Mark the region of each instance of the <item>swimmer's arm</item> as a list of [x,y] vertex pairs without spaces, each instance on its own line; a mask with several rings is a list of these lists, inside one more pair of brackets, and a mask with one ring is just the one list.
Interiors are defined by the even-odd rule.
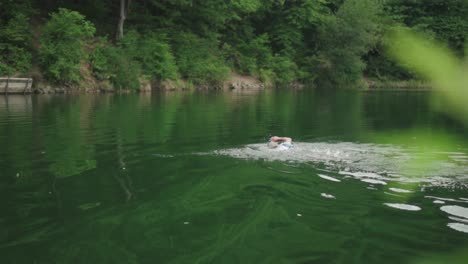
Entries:
[[279,137],[275,136],[271,138],[270,137],[270,141],[275,142],[285,142],[292,143],[292,138],[286,137]]

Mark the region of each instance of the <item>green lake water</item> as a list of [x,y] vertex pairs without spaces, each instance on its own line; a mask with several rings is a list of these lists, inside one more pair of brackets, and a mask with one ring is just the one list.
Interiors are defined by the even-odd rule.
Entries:
[[[468,263],[468,130],[456,120],[432,108],[428,92],[321,92],[299,91],[161,93],[150,95],[12,96],[0,98],[0,263]],[[290,136],[295,141],[294,148],[284,151],[268,149],[265,144],[271,135]]]

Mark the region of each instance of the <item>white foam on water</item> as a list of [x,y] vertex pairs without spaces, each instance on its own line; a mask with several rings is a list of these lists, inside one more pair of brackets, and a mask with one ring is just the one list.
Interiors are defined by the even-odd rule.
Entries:
[[384,177],[376,173],[368,172],[355,172],[343,171],[339,171],[338,173],[343,175],[347,175],[352,176],[356,178],[384,178]]
[[[331,171],[350,177],[361,179],[373,179],[381,181],[397,181],[403,183],[424,183],[430,186],[437,186],[448,187],[456,185],[468,189],[468,161],[459,160],[468,156],[465,152],[439,152],[427,153],[422,149],[401,147],[392,145],[372,144],[363,144],[346,142],[330,143],[315,143],[295,142],[293,148],[287,150],[269,149],[265,143],[253,144],[238,148],[216,150],[209,153],[197,153],[201,155],[219,155],[248,160],[279,161],[289,164],[319,164]],[[421,159],[431,161],[428,163],[419,163]],[[454,161],[453,157],[459,159]]]
[[445,204],[445,202],[440,200],[434,200],[433,203],[436,204]]
[[321,174],[318,174],[319,177],[323,179],[335,182],[340,182],[342,181],[333,177]]
[[447,226],[450,227],[450,228],[460,232],[468,233],[468,225],[460,223],[448,223]]
[[339,144],[313,143],[309,143],[295,142],[293,148],[286,150],[281,150],[268,148],[266,144],[251,144],[241,148],[226,149],[214,151],[215,154],[221,155],[225,155],[243,159],[265,160],[270,161],[283,161],[306,162],[312,162],[316,161],[323,162],[345,162],[350,159],[352,153],[348,153],[345,148],[346,143]]
[[397,188],[391,187],[388,189],[394,192],[403,193],[411,193],[414,192],[409,190]]
[[452,215],[463,218],[468,219],[468,208],[456,205],[448,205],[446,206],[442,206],[440,209],[445,212]]
[[459,200],[451,198],[446,198],[434,196],[423,196],[426,198],[434,199],[447,202],[455,202],[464,203],[468,203],[468,201],[463,200]]
[[402,210],[411,211],[420,211],[421,209],[420,207],[413,205],[406,204],[390,203],[384,203],[384,205],[394,208]]
[[361,179],[362,182],[371,183],[369,184],[374,184],[387,185],[387,183],[383,181],[372,179]]
[[468,223],[468,219],[457,217],[453,216],[449,216],[449,219],[460,222],[464,223]]
[[321,192],[321,196],[328,199],[336,199],[336,197],[330,194],[322,193]]

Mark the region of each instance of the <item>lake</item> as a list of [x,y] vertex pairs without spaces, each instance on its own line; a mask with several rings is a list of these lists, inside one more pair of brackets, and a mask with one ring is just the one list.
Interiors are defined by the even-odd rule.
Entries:
[[[53,95],[0,97],[0,263],[428,263],[461,263],[468,253],[468,136],[466,127],[444,113],[434,110],[428,92],[296,91],[264,91],[224,92],[180,92],[132,95]],[[271,135],[293,137],[294,148],[282,151],[267,148],[266,143]]]

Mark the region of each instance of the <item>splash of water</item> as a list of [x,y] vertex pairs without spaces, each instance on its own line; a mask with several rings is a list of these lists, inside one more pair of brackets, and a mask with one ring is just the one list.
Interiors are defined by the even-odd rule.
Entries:
[[[264,144],[252,144],[239,148],[216,150],[212,154],[248,160],[261,160],[269,162],[283,162],[289,164],[310,164],[323,166],[328,170],[337,172],[345,177],[352,177],[368,183],[385,185],[387,181],[425,183],[437,186],[446,186],[461,185],[465,189],[468,185],[468,161],[462,158],[468,156],[462,152],[436,152],[428,153],[423,150],[404,148],[399,146],[375,144],[363,144],[346,142],[330,143],[314,143],[296,142],[293,148],[286,150],[270,149]],[[424,163],[417,162],[424,159]]]

